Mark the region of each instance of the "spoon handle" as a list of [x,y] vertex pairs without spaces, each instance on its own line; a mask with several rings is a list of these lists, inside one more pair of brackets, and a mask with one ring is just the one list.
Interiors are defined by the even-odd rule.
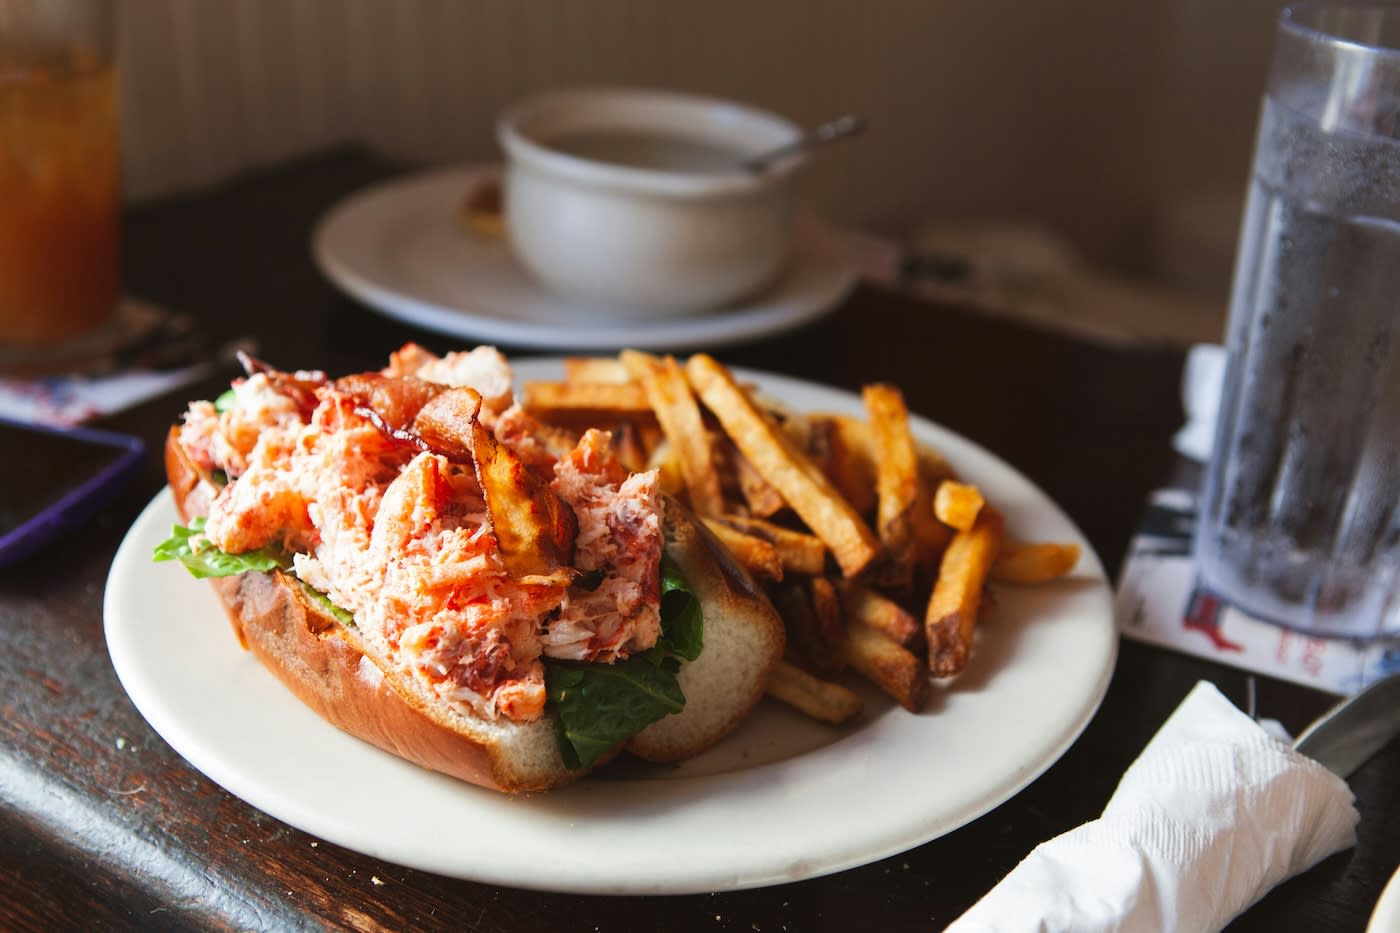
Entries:
[[847,114],[822,124],[791,142],[745,160],[742,164],[744,168],[754,173],[761,173],[777,162],[796,154],[823,144],[860,133],[865,128],[865,120],[857,114]]

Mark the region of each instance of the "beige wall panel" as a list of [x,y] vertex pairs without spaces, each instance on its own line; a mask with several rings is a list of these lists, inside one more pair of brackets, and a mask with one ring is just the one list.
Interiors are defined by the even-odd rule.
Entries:
[[589,82],[651,85],[724,95],[775,109],[807,124],[850,110],[870,118],[868,135],[824,154],[807,175],[808,192],[824,211],[846,223],[897,233],[927,222],[969,217],[1028,218],[1048,225],[1092,257],[1131,271],[1170,269],[1158,255],[1211,212],[1176,208],[1183,198],[1209,201],[1227,219],[1243,182],[1273,12],[1259,0],[1060,0],[769,0],[692,2],[603,0],[123,0],[127,192],[134,199],[146,198],[218,180],[237,170],[353,139],[414,162],[495,160],[492,120],[507,103],[540,87]]

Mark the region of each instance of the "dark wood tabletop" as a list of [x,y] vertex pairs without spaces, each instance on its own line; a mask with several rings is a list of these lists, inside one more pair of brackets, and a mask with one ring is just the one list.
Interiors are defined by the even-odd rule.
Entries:
[[[833,875],[769,888],[684,896],[614,897],[540,893],[435,876],[325,843],[260,812],[202,776],[152,731],[126,697],[108,659],[102,629],[102,596],[114,551],[139,511],[164,482],[154,459],[116,503],[59,545],[0,573],[0,665],[4,683],[0,744],[0,927],[7,930],[128,929],[248,929],[809,931],[838,929],[931,930],[954,920],[1040,842],[1099,815],[1123,771],[1196,681],[1207,678],[1242,705],[1247,675],[1235,669],[1123,640],[1111,685],[1098,713],[1064,756],[1022,792],[964,827],[903,854]],[[911,409],[981,444],[1035,480],[1077,522],[1115,576],[1146,496],[1173,468],[1169,439],[1182,417],[1177,394],[1184,354],[1177,348],[1109,348],[861,286],[832,314],[798,331],[714,353],[724,362],[784,373],[852,390],[877,379],[899,384]],[[340,197],[403,168],[353,148],[254,173],[215,188],[130,209],[125,218],[125,280],[130,293],[191,316],[216,340],[252,335],[273,364],[342,373],[380,367],[391,350],[410,338],[442,353],[463,341],[414,330],[375,314],[335,290],[316,270],[307,247],[315,221]],[[1276,888],[1229,928],[1233,930],[1361,930],[1400,856],[1400,744],[1394,744],[1350,778],[1361,815],[1357,845]],[[106,424],[157,443],[189,398],[212,397],[215,379],[108,418]],[[1295,731],[1335,700],[1326,694],[1260,676],[1258,708]]]

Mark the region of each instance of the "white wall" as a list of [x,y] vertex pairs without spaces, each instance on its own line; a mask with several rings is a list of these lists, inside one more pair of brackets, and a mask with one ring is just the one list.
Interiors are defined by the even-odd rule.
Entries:
[[269,162],[351,138],[404,158],[434,162],[496,159],[491,120],[507,103],[534,89],[577,82],[633,83],[733,96],[811,123],[850,110],[871,120],[866,137],[825,153],[808,176],[809,192],[825,211],[844,222],[894,232],[926,220],[968,217],[1033,218],[1048,224],[1096,259],[1137,271],[1166,268],[1158,252],[1212,211],[1179,209],[1184,196],[1227,203],[1242,187],[1275,4],[1250,0],[671,0],[122,0],[125,148],[127,195],[140,199],[216,180],[243,166]]

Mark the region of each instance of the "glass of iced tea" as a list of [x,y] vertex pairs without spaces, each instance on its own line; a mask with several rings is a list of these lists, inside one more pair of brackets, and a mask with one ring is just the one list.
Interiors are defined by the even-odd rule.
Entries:
[[31,358],[62,359],[65,350],[89,345],[115,322],[119,287],[119,132],[114,0],[0,0],[0,364]]

